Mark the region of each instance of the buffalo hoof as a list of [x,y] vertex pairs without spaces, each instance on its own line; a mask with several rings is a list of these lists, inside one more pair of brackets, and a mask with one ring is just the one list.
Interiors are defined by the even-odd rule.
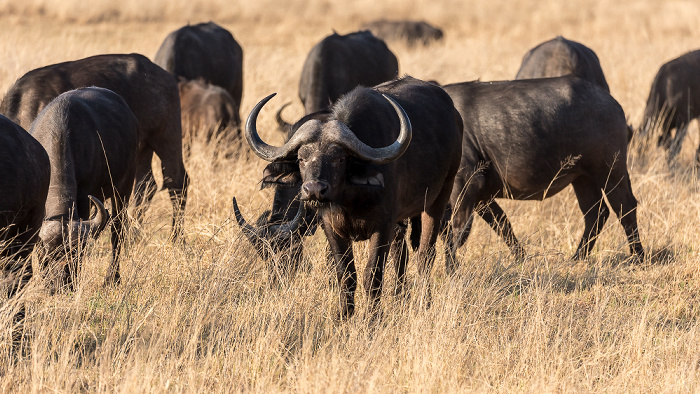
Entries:
[[121,278],[119,272],[115,272],[117,273],[107,275],[102,286],[107,287],[121,284]]
[[524,249],[518,245],[517,247],[513,248],[512,253],[515,259],[518,264],[523,263],[526,257],[526,253]]
[[631,264],[638,265],[643,263],[644,262],[645,254],[643,251],[632,254],[627,261]]
[[354,311],[355,307],[354,304],[346,304],[345,306],[341,306],[340,310],[336,313],[334,317],[334,321],[338,323],[342,323],[346,322],[354,315]]

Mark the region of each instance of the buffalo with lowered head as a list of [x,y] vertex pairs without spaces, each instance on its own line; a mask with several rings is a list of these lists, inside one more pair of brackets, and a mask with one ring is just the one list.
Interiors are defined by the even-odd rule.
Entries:
[[[672,161],[678,153],[684,138],[687,133],[689,123],[700,116],[700,49],[685,54],[662,65],[656,75],[652,84],[644,112],[641,127],[642,134],[647,134],[656,124],[661,130],[661,134],[658,140],[658,145],[668,150],[668,160]],[[700,164],[700,146],[696,154],[696,162]],[[672,137],[672,129],[676,129],[676,135]]]
[[11,297],[25,285],[32,276],[32,267],[30,255],[39,240],[38,236],[44,216],[46,199],[48,193],[50,177],[50,165],[48,155],[42,146],[27,131],[4,116],[0,115],[0,191],[0,263],[3,276],[2,280],[5,292]]
[[221,87],[207,83],[200,79],[194,80],[181,79],[178,84],[180,96],[183,139],[187,145],[191,145],[193,141],[202,133],[207,143],[212,139],[233,143],[241,139],[236,136],[224,135],[226,131],[238,115],[237,105],[229,93]]
[[173,76],[140,54],[112,54],[94,56],[79,60],[50,65],[30,71],[16,81],[0,103],[0,112],[27,129],[44,107],[62,93],[83,87],[97,86],[111,90],[122,97],[136,117],[139,124],[139,150],[137,154],[136,179],[134,195],[137,220],[141,222],[144,210],[156,192],[156,185],[151,166],[154,152],[160,158],[163,177],[163,187],[168,189],[173,207],[173,235],[175,239],[182,237],[182,225],[187,193],[188,177],[184,167],[182,155],[182,136],[179,98],[177,82]]
[[443,38],[443,34],[442,30],[431,25],[424,21],[398,20],[393,21],[382,19],[376,21],[370,22],[362,26],[362,28],[370,31],[377,37],[386,41],[405,41],[410,47],[419,44],[426,46]]
[[240,115],[240,109],[243,87],[243,52],[241,47],[229,31],[213,22],[184,26],[168,35],[157,51],[154,62],[177,77],[183,78],[187,80],[201,80],[208,84],[221,87],[229,94],[232,101],[232,108],[226,111],[219,120],[223,127],[229,127],[235,135],[240,137],[241,120]]
[[[88,239],[97,237],[105,225],[108,218],[106,211],[96,196],[112,202],[112,218],[111,227],[112,259],[105,281],[107,285],[120,280],[118,259],[124,234],[125,210],[132,192],[139,141],[139,131],[137,119],[123,99],[114,92],[103,88],[91,87],[69,91],[58,96],[41,111],[29,131],[47,151],[51,164],[51,178],[48,197],[46,201],[46,216],[40,234],[42,246],[48,261],[57,261],[64,265],[62,282],[72,288],[80,268],[83,246]],[[95,218],[88,220],[91,200],[98,210]]]
[[[272,96],[265,98],[252,110],[245,128],[247,141],[258,156],[273,163],[286,163],[276,169],[270,168],[270,177],[298,177],[301,181],[300,199],[304,205],[316,210],[336,264],[336,273],[340,288],[340,318],[348,317],[354,313],[354,293],[358,282],[352,249],[353,241],[370,240],[370,257],[364,273],[364,287],[369,297],[371,310],[376,310],[380,297],[385,263],[395,236],[396,225],[406,219],[420,217],[422,224],[419,252],[420,271],[424,276],[429,272],[435,255],[435,243],[460,160],[461,120],[449,97],[440,87],[408,77],[370,88],[358,87],[340,99],[331,108],[308,115],[282,147],[271,147],[259,138],[256,126],[257,114]],[[399,282],[405,281],[405,259],[399,271]],[[304,214],[297,214],[300,221]]]
[[593,50],[580,43],[559,36],[555,38],[540,44],[526,53],[515,79],[529,79],[562,76],[572,74],[596,84],[609,93],[609,88],[597,56]]
[[443,88],[452,98],[464,122],[464,135],[460,170],[456,178],[450,201],[453,211],[452,230],[448,238],[448,260],[455,260],[456,250],[467,240],[472,224],[472,215],[475,210],[505,241],[515,256],[522,257],[524,253],[504,212],[494,199],[539,200],[553,196],[571,184],[584,217],[585,227],[574,258],[584,258],[589,254],[610,212],[604,201],[605,196],[624,227],[631,252],[641,259],[644,253],[639,237],[636,213],[637,202],[633,194],[627,167],[627,127],[623,110],[611,96],[593,84],[574,76],[564,77],[500,82],[470,82],[447,85]]
[[[328,107],[334,103],[343,95],[358,86],[372,86],[394,79],[398,76],[398,62],[396,57],[389,49],[384,42],[373,35],[368,31],[361,31],[343,35],[335,33],[325,38],[310,51],[304,63],[299,86],[299,97],[305,109],[305,114],[310,114]],[[286,105],[277,111],[277,121],[280,128],[288,132],[292,126],[281,118],[281,114]]]

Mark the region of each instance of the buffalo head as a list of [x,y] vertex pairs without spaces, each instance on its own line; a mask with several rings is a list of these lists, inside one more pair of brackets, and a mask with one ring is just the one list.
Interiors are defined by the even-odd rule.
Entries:
[[95,216],[88,220],[76,220],[64,216],[45,219],[39,232],[41,257],[45,265],[52,261],[57,262],[59,266],[63,267],[63,284],[72,288],[74,278],[78,273],[78,269],[81,263],[83,250],[89,239],[97,238],[106,225],[109,216],[103,204],[96,198],[92,196],[88,196],[96,210]]
[[[346,190],[346,185],[379,188],[384,188],[384,179],[379,166],[393,161],[400,157],[409,146],[412,133],[410,122],[405,112],[397,102],[387,95],[382,95],[393,107],[400,120],[400,131],[398,137],[391,145],[380,148],[371,147],[358,139],[348,125],[337,119],[333,115],[317,119],[311,118],[299,125],[289,140],[282,147],[273,147],[260,140],[256,126],[257,117],[261,109],[275,94],[260,101],[251,112],[246,123],[245,132],[246,138],[253,151],[262,159],[273,162],[297,160],[301,183],[300,198],[306,205],[316,208],[327,203],[338,201]],[[283,177],[292,174],[277,173],[272,175]]]

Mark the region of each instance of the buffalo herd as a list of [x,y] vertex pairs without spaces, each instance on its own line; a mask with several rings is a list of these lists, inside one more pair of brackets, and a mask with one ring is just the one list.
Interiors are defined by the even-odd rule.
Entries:
[[[267,145],[258,134],[257,118],[274,93],[258,101],[243,126],[239,115],[243,85],[243,51],[230,32],[212,22],[185,26],[167,35],[152,61],[139,54],[100,55],[38,68],[22,75],[0,101],[0,185],[5,192],[0,195],[0,254],[7,297],[15,295],[38,269],[58,274],[56,287],[73,289],[88,242],[110,225],[112,256],[104,284],[120,283],[119,256],[128,225],[138,226],[157,188],[151,164],[154,153],[160,159],[163,183],[172,200],[172,241],[183,242],[183,222],[189,182],[182,151],[200,134],[206,142],[250,150],[267,163],[260,186],[275,190],[271,208],[249,224],[233,197],[233,212],[242,232],[269,268],[272,283],[292,277],[304,261],[303,239],[321,229],[327,240],[328,261],[335,269],[339,290],[337,317],[344,320],[353,314],[358,281],[352,242],[369,240],[369,257],[362,280],[372,312],[379,306],[386,261],[393,260],[397,274],[397,293],[405,286],[409,248],[417,250],[418,272],[423,279],[430,274],[439,235],[444,236],[446,269],[451,275],[459,268],[457,249],[466,242],[475,214],[484,219],[509,247],[516,260],[528,257],[496,199],[543,200],[571,185],[584,218],[584,229],[573,259],[587,258],[612,208],[623,226],[634,261],[645,259],[637,222],[637,205],[627,167],[629,131],[624,111],[610,93],[597,55],[585,45],[558,36],[527,51],[514,81],[468,82],[440,85],[400,75],[397,58],[382,39],[428,44],[442,38],[442,31],[424,22],[382,20],[364,25],[365,30],[343,35],[334,32],[312,48],[302,68],[298,94],[305,112],[302,118],[290,124],[280,116],[287,103],[275,112],[278,125],[287,134],[282,146]],[[655,77],[638,134],[643,136],[660,127],[659,145],[667,150],[672,162],[692,120],[700,116],[700,50],[665,63]],[[35,248],[40,267],[33,267],[31,255]],[[134,213],[128,214],[125,208],[132,202]],[[109,213],[102,201],[111,200]]]

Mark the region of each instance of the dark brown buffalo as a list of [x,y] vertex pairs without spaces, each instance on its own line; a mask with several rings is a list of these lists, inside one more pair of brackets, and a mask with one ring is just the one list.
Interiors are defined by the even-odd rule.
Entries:
[[[201,135],[208,143],[212,138],[229,143],[240,141],[240,121],[233,120],[238,116],[238,107],[229,93],[221,87],[207,83],[202,80],[187,80],[181,79],[179,85],[183,134],[183,139],[188,146]],[[231,128],[235,122],[236,129]],[[227,134],[229,130],[232,135]]]
[[228,92],[233,101],[232,117],[225,122],[240,134],[241,121],[239,113],[243,88],[243,54],[242,49],[229,31],[212,22],[193,25],[187,25],[169,34],[159,48],[155,56],[154,62],[176,76],[191,80],[201,79],[207,83],[221,87]]
[[526,53],[515,79],[529,79],[562,76],[572,74],[596,84],[609,93],[609,87],[607,83],[598,58],[594,51],[580,43],[566,39],[562,35],[540,44]]
[[370,31],[377,37],[386,41],[404,41],[410,46],[419,44],[426,46],[443,38],[443,31],[423,21],[399,20],[391,21],[382,19],[365,24],[362,28]]
[[636,214],[637,202],[633,194],[627,168],[627,127],[623,110],[611,96],[596,86],[577,77],[562,77],[502,82],[469,82],[443,86],[451,97],[464,122],[462,161],[451,196],[453,239],[448,240],[450,257],[454,261],[456,249],[465,242],[470,232],[474,209],[505,240],[514,255],[521,257],[525,254],[514,234],[510,222],[494,198],[507,198],[519,200],[541,200],[554,195],[572,184],[585,221],[585,228],[574,258],[583,258],[588,255],[609,214],[609,210],[604,201],[605,196],[624,227],[631,252],[641,259],[644,252],[639,238]]
[[[299,85],[299,96],[305,110],[306,115],[326,108],[334,103],[343,95],[358,86],[373,86],[386,81],[392,80],[398,76],[398,62],[396,58],[383,41],[375,37],[368,31],[362,31],[343,35],[334,34],[325,38],[312,49],[305,60]],[[281,112],[284,106],[277,111],[277,120],[280,128],[288,132],[292,126],[281,118]]]
[[[700,116],[700,49],[685,54],[661,66],[652,83],[642,121],[642,133],[645,134],[657,125],[661,130],[661,134],[658,140],[658,145],[668,150],[668,158],[671,162],[678,153],[684,138],[686,136],[689,123]],[[700,164],[700,146],[696,154],[696,161]],[[672,139],[671,131],[676,128],[676,133]]]
[[[112,284],[120,280],[118,258],[124,233],[125,209],[132,191],[139,140],[138,121],[124,100],[114,92],[103,88],[91,87],[69,91],[58,96],[41,111],[32,125],[30,132],[42,145],[48,154],[51,164],[51,178],[49,192],[46,202],[46,216],[40,234],[43,248],[49,259],[60,262],[70,260],[64,267],[62,281],[71,288],[80,268],[83,245],[89,238],[98,236],[108,218],[104,209],[94,196],[99,196],[103,201],[112,200],[112,262],[107,272],[105,283]],[[90,200],[99,207],[97,216],[89,221]]]
[[32,277],[32,267],[30,254],[39,240],[38,236],[44,216],[44,207],[49,187],[50,173],[50,165],[48,156],[41,144],[22,128],[4,116],[0,115],[0,191],[0,262],[6,294],[11,297]]
[[188,178],[182,161],[182,138],[179,97],[177,82],[173,76],[140,54],[115,54],[94,56],[79,60],[51,65],[30,71],[14,83],[0,104],[0,112],[27,129],[42,109],[60,94],[77,88],[95,86],[111,90],[123,98],[138,120],[140,132],[140,149],[137,155],[136,180],[134,195],[137,220],[141,221],[143,213],[156,191],[151,165],[153,152],[160,158],[163,177],[163,187],[168,189],[173,206],[173,236],[178,239],[182,234],[182,219],[186,202]]
[[[422,217],[420,246],[418,252],[420,263],[419,271],[425,276],[429,272],[434,258],[435,244],[440,224],[460,162],[461,120],[449,97],[440,87],[407,77],[371,88],[358,87],[339,100],[329,109],[309,115],[303,123],[299,122],[293,135],[282,147],[273,147],[260,140],[256,126],[257,114],[272,95],[258,103],[249,116],[246,126],[246,139],[255,153],[265,160],[286,165],[268,169],[270,178],[298,177],[301,181],[300,199],[307,206],[316,210],[337,266],[336,271],[340,289],[340,318],[352,316],[357,278],[352,249],[353,241],[370,240],[370,258],[365,270],[364,285],[373,311],[377,307],[381,291],[384,267],[395,234],[396,224],[410,218]],[[399,271],[399,282],[405,281],[405,259]]]

